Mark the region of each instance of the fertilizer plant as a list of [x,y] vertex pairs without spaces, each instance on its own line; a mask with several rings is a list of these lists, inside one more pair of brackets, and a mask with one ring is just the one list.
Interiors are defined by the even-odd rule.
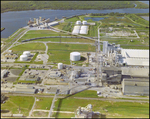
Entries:
[[[134,49],[130,47],[128,49],[128,44],[133,44],[135,40],[144,44],[146,40],[145,41],[137,40],[142,36],[137,34],[136,30],[133,28],[127,28],[128,24],[124,27],[120,26],[118,22],[112,23],[108,23],[109,18],[106,18],[102,21],[85,21],[85,18],[92,14],[75,16],[67,17],[63,17],[63,19],[56,19],[53,21],[40,17],[38,19],[34,18],[34,20],[30,19],[26,26],[17,31],[11,38],[13,39],[10,44],[5,44],[5,46],[1,46],[2,50],[1,57],[1,85],[2,99],[1,103],[4,105],[1,110],[6,111],[10,99],[6,97],[11,95],[10,100],[11,104],[15,105],[14,110],[10,108],[10,112],[2,115],[2,117],[26,117],[31,118],[41,116],[50,118],[51,116],[56,118],[70,115],[67,117],[76,118],[102,118],[111,115],[115,115],[111,111],[110,105],[116,106],[113,110],[117,109],[116,103],[120,106],[118,110],[121,108],[119,102],[123,102],[124,99],[126,103],[136,101],[133,103],[140,103],[138,102],[141,98],[141,103],[147,103],[147,96],[149,96],[149,50],[143,49]],[[14,103],[13,100],[21,100],[20,98],[14,99],[12,95],[17,96],[30,96],[30,98],[24,97],[24,102],[29,104],[25,105],[21,102]],[[119,111],[115,116],[117,117],[121,117]],[[122,17],[117,19],[126,20],[131,24],[128,20]],[[119,44],[123,42],[128,43],[124,45]],[[114,19],[111,15],[111,19],[110,22]],[[122,41],[116,41],[117,38]],[[116,101],[114,104],[111,102]],[[124,29],[121,32],[120,29]],[[127,104],[134,106],[133,104]],[[108,111],[110,107],[110,112]]]

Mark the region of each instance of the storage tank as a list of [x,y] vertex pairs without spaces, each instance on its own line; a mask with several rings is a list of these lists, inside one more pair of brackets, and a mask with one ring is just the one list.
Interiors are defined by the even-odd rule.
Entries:
[[83,25],[87,25],[87,21],[83,21],[82,23]]
[[80,25],[81,23],[81,21],[76,21],[76,24]]
[[63,69],[63,63],[58,63],[58,69]]
[[20,61],[27,61],[28,57],[27,55],[21,55],[20,57]]
[[70,55],[70,60],[73,61],[79,61],[81,56],[80,57],[80,53],[78,52],[71,52]]
[[23,54],[24,55],[30,56],[30,51],[24,51]]

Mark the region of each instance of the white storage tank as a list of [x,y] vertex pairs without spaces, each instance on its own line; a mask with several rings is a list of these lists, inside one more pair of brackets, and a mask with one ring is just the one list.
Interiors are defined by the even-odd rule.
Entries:
[[23,54],[24,55],[30,56],[30,51],[24,51]]
[[87,21],[83,21],[82,23],[83,25],[87,25]]
[[71,52],[70,55],[70,60],[73,61],[79,61],[81,56],[79,52]]
[[27,55],[21,55],[20,57],[20,61],[27,61],[28,57]]
[[76,21],[76,24],[81,25],[81,21]]
[[63,63],[58,63],[58,69],[63,69]]

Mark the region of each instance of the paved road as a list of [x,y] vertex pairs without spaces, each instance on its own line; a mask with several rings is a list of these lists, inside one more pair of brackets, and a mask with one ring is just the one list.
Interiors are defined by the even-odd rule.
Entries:
[[[23,31],[20,34],[18,34],[18,36],[17,36],[18,39],[16,41],[12,43],[12,45],[9,47],[2,53],[2,56],[4,53],[7,52],[9,49],[12,48],[15,43],[17,43],[18,41],[22,36],[25,35],[27,31],[29,31],[29,29],[27,29]],[[23,33],[23,34],[22,34]],[[19,37],[19,38],[18,37]]]

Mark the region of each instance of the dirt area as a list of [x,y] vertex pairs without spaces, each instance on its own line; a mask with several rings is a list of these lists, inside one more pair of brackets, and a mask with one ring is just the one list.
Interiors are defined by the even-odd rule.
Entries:
[[8,77],[6,78],[3,79],[8,81],[6,82],[15,82],[17,78],[18,77]]
[[48,112],[36,111],[32,113],[32,116],[35,117],[47,117],[48,116]]
[[19,75],[21,73],[22,69],[11,69],[10,72],[15,75]]

